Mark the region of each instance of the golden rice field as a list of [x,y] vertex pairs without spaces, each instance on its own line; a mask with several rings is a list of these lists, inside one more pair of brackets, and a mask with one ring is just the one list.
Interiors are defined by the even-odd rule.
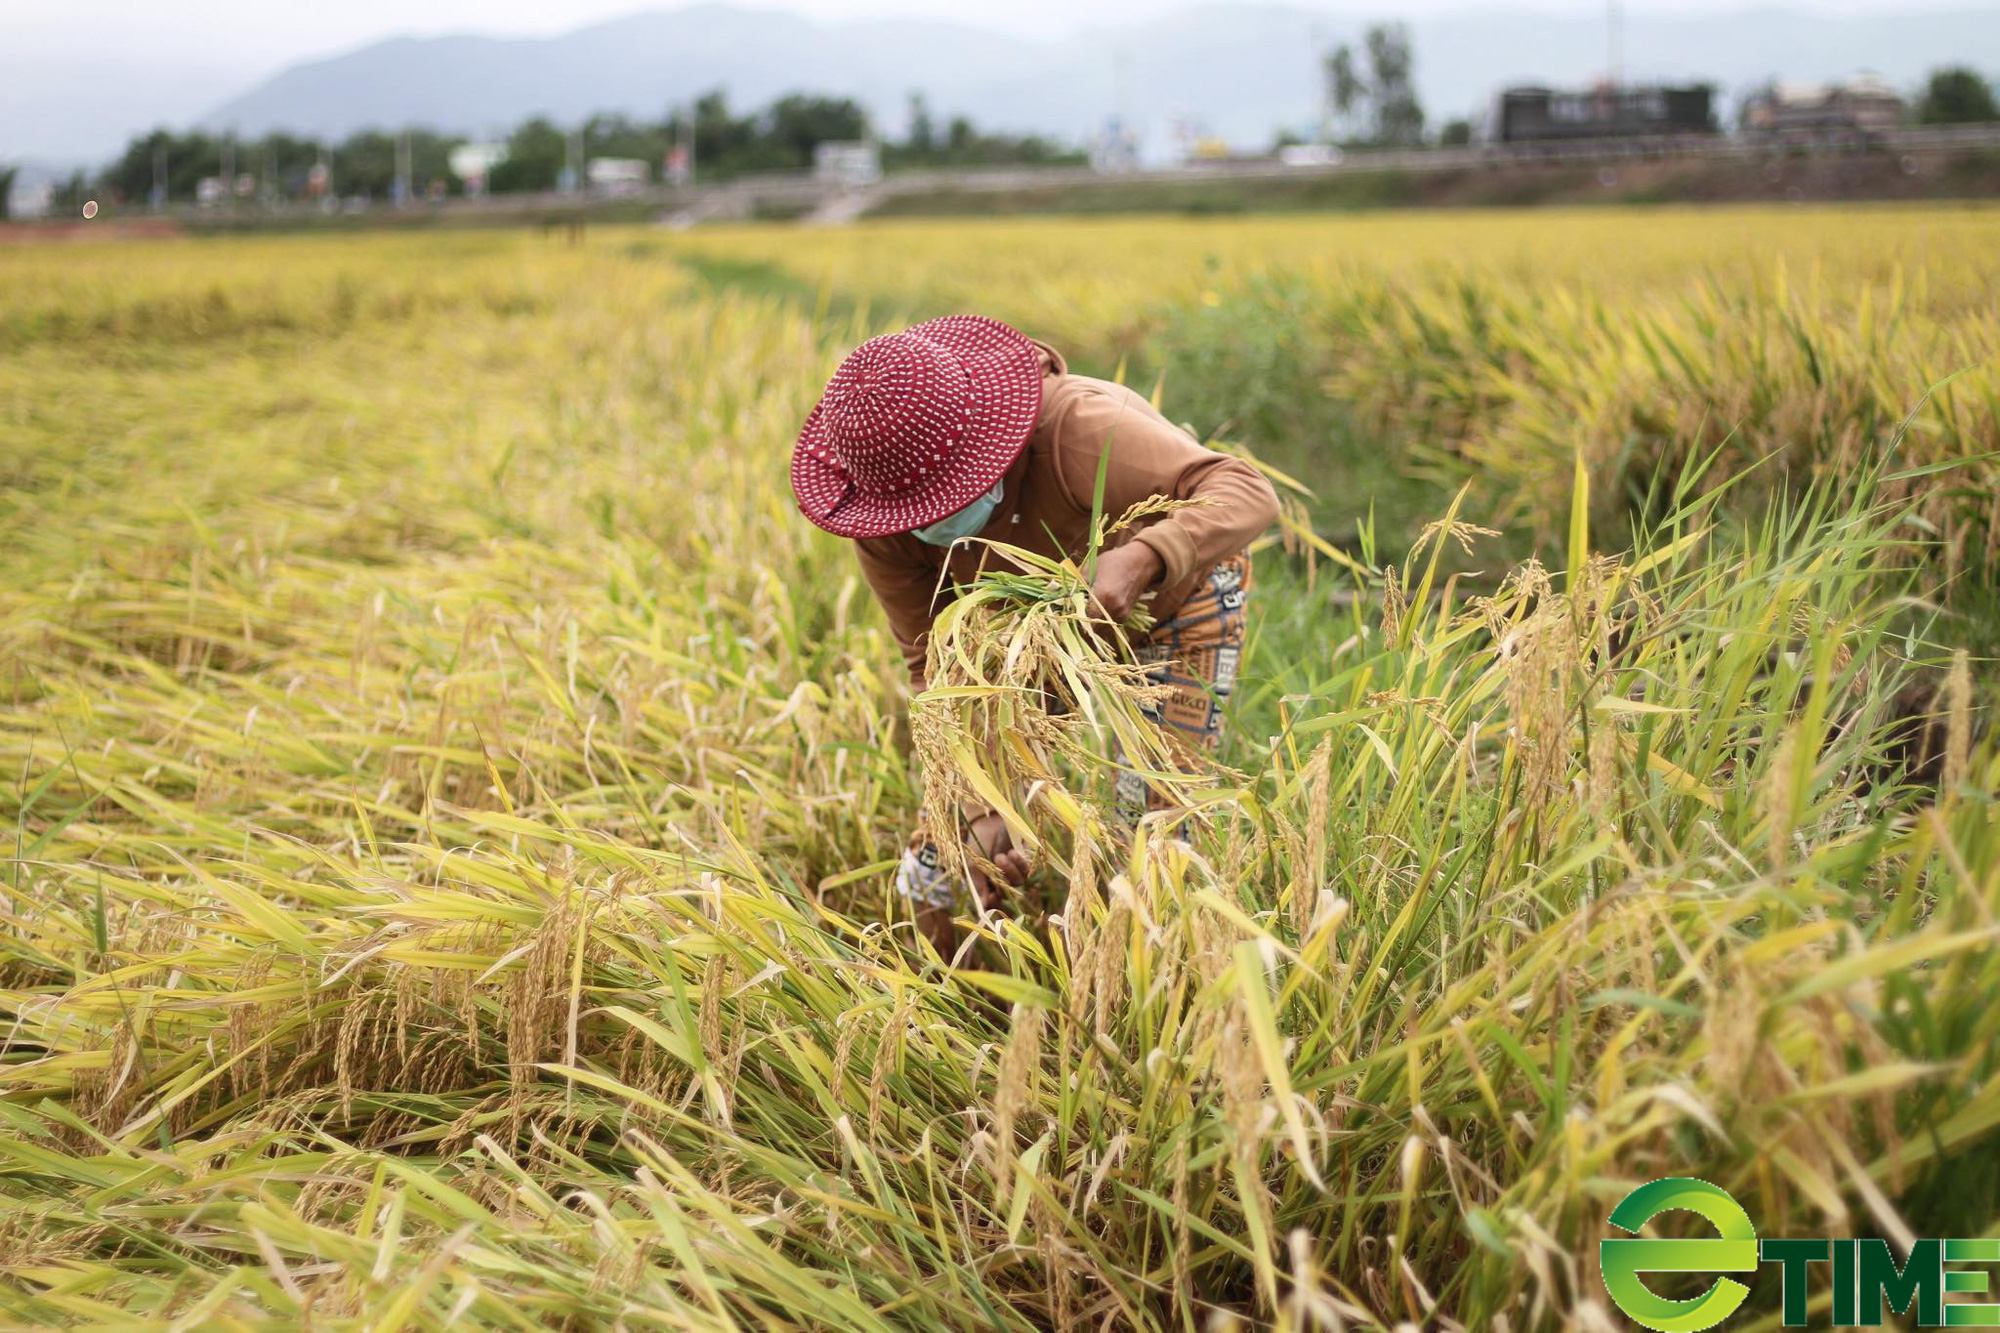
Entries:
[[[2000,563],[2000,211],[1613,211],[873,225],[841,229],[366,235],[0,247],[0,1323],[125,1328],[1620,1329],[1595,1265],[1611,1206],[1644,1180],[1690,1174],[1722,1184],[1770,1236],[1990,1237],[2000,1219],[2000,760],[1990,723]],[[910,319],[965,308],[1009,319],[1299,482],[1265,546],[1228,765],[1176,778],[1186,829],[1117,827],[1101,797],[1109,757],[1162,768],[1134,681],[1078,630],[1078,573],[1052,565],[977,587],[938,626],[931,694],[909,700],[895,647],[846,549],[794,513],[783,466],[794,430],[845,346]],[[993,794],[1041,869],[953,960],[932,954],[895,903],[889,875],[924,791]],[[1730,1327],[1778,1326],[1772,1282]]]

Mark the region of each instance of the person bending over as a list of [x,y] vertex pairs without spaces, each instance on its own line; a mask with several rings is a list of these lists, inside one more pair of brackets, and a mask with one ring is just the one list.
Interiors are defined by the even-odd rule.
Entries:
[[[924,689],[927,638],[936,613],[997,556],[980,538],[1080,561],[1087,551],[1097,480],[1103,467],[1103,513],[1114,518],[1149,496],[1194,502],[1112,533],[1099,555],[1091,591],[1103,617],[1120,624],[1147,598],[1154,626],[1133,648],[1156,682],[1172,688],[1155,719],[1206,752],[1216,749],[1240,657],[1251,568],[1246,548],[1278,515],[1271,484],[1249,463],[1205,448],[1126,387],[1070,372],[1057,350],[992,318],[957,314],[869,340],[846,357],[803,424],[791,459],[791,483],[801,513],[822,529],[853,540],[863,574],[883,607],[917,690]],[[1015,884],[1029,869],[997,811],[925,811],[898,870],[897,884],[931,943],[950,956],[957,888],[933,839],[956,834]],[[1117,784],[1120,813],[1135,819],[1156,798],[1137,775],[1123,774]],[[997,907],[1000,888],[975,868],[971,888],[981,907]]]

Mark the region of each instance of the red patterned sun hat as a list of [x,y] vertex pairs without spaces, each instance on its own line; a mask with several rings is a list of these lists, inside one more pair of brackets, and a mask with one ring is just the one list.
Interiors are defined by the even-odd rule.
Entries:
[[844,360],[804,424],[792,457],[791,480],[798,507],[814,524],[843,537],[867,538],[911,531],[956,513],[990,489],[1018,457],[1035,425],[1041,405],[1042,371],[1033,343],[1008,325],[982,316],[960,315],[937,319],[865,342]]

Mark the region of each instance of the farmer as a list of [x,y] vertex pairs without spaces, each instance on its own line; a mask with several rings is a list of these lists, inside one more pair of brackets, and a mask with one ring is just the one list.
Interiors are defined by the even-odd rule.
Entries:
[[[1103,457],[1103,513],[1114,518],[1149,496],[1198,501],[1111,535],[1099,556],[1092,591],[1102,617],[1120,624],[1147,598],[1155,624],[1134,652],[1172,692],[1158,718],[1200,750],[1213,751],[1221,739],[1221,708],[1234,687],[1251,566],[1244,548],[1273,522],[1278,506],[1272,486],[1248,463],[1204,448],[1137,394],[1114,383],[1069,373],[1059,352],[993,319],[960,314],[865,342],[844,360],[804,424],[791,461],[791,484],[800,510],[819,527],[854,540],[861,570],[883,606],[917,690],[924,688],[927,640],[935,613],[997,556],[981,537],[1051,556],[1083,557]],[[930,834],[919,830],[903,859],[896,881],[929,939],[949,955],[955,890]],[[959,835],[1017,885],[1030,868],[997,812],[958,813]],[[1131,819],[1144,812],[1150,795],[1135,774],[1119,782],[1119,807]],[[975,868],[973,889],[982,907],[998,906],[999,888]]]

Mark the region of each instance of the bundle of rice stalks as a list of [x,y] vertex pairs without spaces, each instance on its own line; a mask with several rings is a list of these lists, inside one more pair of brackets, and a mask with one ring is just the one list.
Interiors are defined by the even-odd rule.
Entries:
[[[1000,812],[1018,845],[1046,855],[1066,876],[1074,870],[1066,852],[1038,831],[1041,816],[1050,816],[1069,838],[1100,849],[1113,844],[1110,791],[1120,773],[1146,782],[1178,821],[1198,810],[1230,776],[1159,723],[1159,710],[1171,693],[1132,657],[1132,646],[1152,625],[1143,605],[1123,625],[1108,624],[1091,596],[1089,569],[1105,538],[1146,518],[1168,513],[1184,504],[1162,498],[1140,503],[1114,521],[1099,521],[1084,563],[1052,558],[1003,543],[987,542],[997,567],[962,592],[936,619],[928,645],[927,689],[911,702],[913,749],[922,772],[931,813],[988,808]],[[939,844],[960,875],[969,868],[964,840],[946,836]]]

